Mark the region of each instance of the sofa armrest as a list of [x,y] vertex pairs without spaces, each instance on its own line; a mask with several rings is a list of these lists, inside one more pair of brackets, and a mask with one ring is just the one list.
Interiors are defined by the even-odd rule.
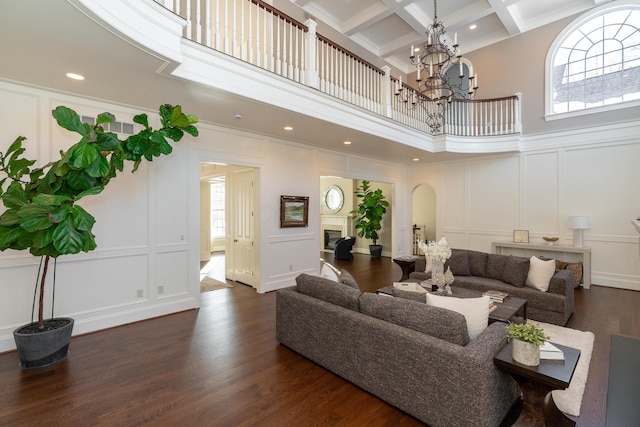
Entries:
[[548,292],[551,293],[562,295],[566,298],[565,307],[565,313],[572,313],[574,306],[574,296],[573,273],[569,270],[557,270],[551,279]]

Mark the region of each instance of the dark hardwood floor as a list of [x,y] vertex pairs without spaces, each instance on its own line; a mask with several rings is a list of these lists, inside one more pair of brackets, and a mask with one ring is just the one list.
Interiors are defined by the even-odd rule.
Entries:
[[[383,402],[277,343],[275,339],[275,293],[260,295],[248,286],[236,283],[232,288],[203,293],[202,308],[72,338],[69,359],[49,370],[31,372],[19,370],[16,352],[0,354],[0,426],[273,426],[420,426],[420,422]],[[596,340],[581,413],[577,426],[604,426],[607,391],[610,334],[620,334],[640,338],[640,293],[594,286],[589,290],[577,289],[575,313],[569,321],[568,327],[595,332]],[[326,260],[350,271],[366,291],[374,291],[399,278],[400,271],[388,258],[370,259],[368,255],[356,255],[355,261],[334,261],[331,254],[322,254]]]

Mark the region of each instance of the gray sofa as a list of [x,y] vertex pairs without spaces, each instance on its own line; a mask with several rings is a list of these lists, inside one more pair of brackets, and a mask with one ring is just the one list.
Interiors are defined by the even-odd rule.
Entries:
[[470,341],[464,316],[455,312],[413,301],[370,293],[362,293],[357,289],[319,277],[302,274],[296,280],[297,286],[277,291],[276,314],[276,337],[279,342],[365,390],[433,427],[477,426],[498,426],[519,396],[520,390],[511,376],[498,369],[492,359],[506,341],[505,325],[499,322],[491,324],[475,339]]
[[[506,292],[513,296],[527,300],[527,318],[534,320],[561,325],[565,325],[573,312],[574,304],[574,291],[573,274],[568,270],[557,270],[551,279],[547,293],[524,285],[529,268],[529,258],[517,257],[508,255],[490,254],[477,251],[462,249],[452,249],[452,255],[445,265],[445,270],[450,267],[455,279],[453,286],[482,291],[494,289]],[[419,281],[429,279],[432,274],[424,272],[426,263],[425,257],[417,257],[414,273],[410,274],[409,278]]]

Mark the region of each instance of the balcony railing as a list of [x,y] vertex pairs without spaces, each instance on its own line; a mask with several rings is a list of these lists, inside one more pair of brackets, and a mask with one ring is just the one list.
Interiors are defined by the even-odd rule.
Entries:
[[[316,23],[312,20],[301,23],[260,0],[154,0],[186,20],[184,37],[294,81],[317,89],[327,94],[427,133],[432,133],[426,121],[426,111],[421,108],[412,108],[393,94],[393,79],[390,75],[390,67],[380,69],[316,32]],[[457,100],[451,103],[446,112],[443,133],[464,136],[484,136],[501,135],[520,132],[520,104],[517,95],[505,98],[482,100]]]

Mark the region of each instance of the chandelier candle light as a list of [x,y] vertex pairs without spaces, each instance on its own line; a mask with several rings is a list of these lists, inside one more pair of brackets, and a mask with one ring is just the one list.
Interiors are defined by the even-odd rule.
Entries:
[[[464,66],[460,49],[457,39],[457,32],[454,36],[452,48],[447,45],[444,26],[437,16],[437,4],[434,0],[434,22],[427,27],[427,41],[420,50],[411,45],[410,57],[411,64],[416,67],[416,75],[417,91],[404,86],[401,78],[396,82],[395,95],[401,98],[407,105],[408,109],[414,109],[418,105],[422,106],[427,114],[427,122],[433,134],[442,133],[445,112],[453,99],[470,99],[474,97],[478,87],[478,77],[470,67],[467,80],[465,79]],[[448,69],[457,65],[459,72],[459,81],[453,83],[445,74]]]

